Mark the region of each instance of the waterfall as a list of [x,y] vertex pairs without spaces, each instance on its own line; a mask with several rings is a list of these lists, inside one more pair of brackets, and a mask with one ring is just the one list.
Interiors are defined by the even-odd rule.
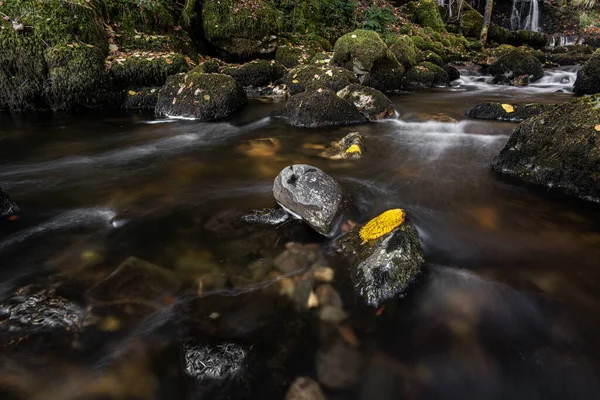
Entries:
[[514,30],[523,30],[540,31],[539,19],[540,20],[538,0],[513,0],[513,5],[511,15],[511,28]]

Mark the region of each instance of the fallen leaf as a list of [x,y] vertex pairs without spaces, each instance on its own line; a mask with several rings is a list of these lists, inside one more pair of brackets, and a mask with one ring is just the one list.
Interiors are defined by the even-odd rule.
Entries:
[[298,82],[298,80],[293,80],[292,83],[297,84]]
[[204,100],[209,101],[211,99],[210,95],[206,94],[208,95],[205,95],[203,96]]
[[132,90],[129,90],[128,93],[130,96],[133,96],[137,94],[138,93]]
[[504,112],[510,113],[514,112],[514,109],[512,105],[508,104],[502,104],[502,108],[506,111]]
[[169,58],[165,58],[165,62],[168,64],[172,64],[173,62],[173,60]]
[[599,124],[595,126],[595,130],[599,132],[600,132],[600,124]]
[[112,52],[114,52],[118,51],[118,46],[114,44],[110,44],[109,46],[109,50]]

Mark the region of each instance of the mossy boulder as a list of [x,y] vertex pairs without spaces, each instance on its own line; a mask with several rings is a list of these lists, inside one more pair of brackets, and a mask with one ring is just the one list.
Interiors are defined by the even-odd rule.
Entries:
[[300,93],[291,97],[283,108],[275,113],[274,116],[285,119],[287,123],[294,126],[312,128],[330,126],[338,126],[358,124],[367,122],[367,118],[351,103],[339,97],[332,90],[325,88],[318,89]]
[[547,58],[550,62],[563,66],[580,65],[586,62],[591,58],[591,54],[586,52],[576,51],[570,51],[563,53],[553,53],[549,54]]
[[593,55],[590,59],[578,72],[576,81],[573,89],[576,94],[580,95],[600,93],[600,49],[595,51]]
[[373,88],[359,85],[349,85],[337,93],[338,96],[354,104],[358,110],[370,120],[373,121],[393,117],[395,114],[395,110],[391,101],[385,94],[380,91]]
[[316,53],[314,57],[310,60],[310,63],[313,64],[324,66],[330,65],[332,63],[332,59],[333,59],[332,55],[324,52],[318,52],[320,53]]
[[156,106],[158,99],[158,94],[161,87],[149,87],[147,88],[141,88],[134,90],[127,90],[124,96],[122,107],[125,109],[149,109],[154,110]]
[[503,76],[510,80],[523,75],[529,76],[531,81],[536,81],[543,77],[544,74],[541,62],[527,51],[520,49],[515,49],[498,58],[489,68],[489,73],[495,77]]
[[435,64],[428,62],[424,62],[420,64],[428,69],[434,73],[433,86],[440,87],[444,87],[449,85],[450,81],[448,74],[443,68]]
[[277,50],[277,37],[281,23],[279,12],[268,2],[260,0],[220,0],[218,1],[202,1],[202,20],[204,33],[206,40],[219,49],[224,56],[241,60],[256,58],[262,55],[271,54]]
[[175,24],[175,2],[172,0],[154,0],[150,2],[133,0],[91,0],[99,4],[99,9],[107,21],[116,24],[125,29],[131,31],[136,30],[145,32],[162,33],[169,32]]
[[109,66],[109,74],[113,82],[118,88],[127,89],[141,88],[147,86],[162,86],[168,77],[175,74],[185,72],[189,69],[186,59],[183,55],[166,53],[161,54],[142,52],[136,52],[132,54],[125,54],[113,60]]
[[548,110],[554,106],[536,103],[530,104],[511,104],[495,102],[487,102],[478,104],[473,108],[467,111],[466,115],[471,118],[477,119],[505,121],[516,122],[520,122],[532,117],[536,116]]
[[107,72],[104,63],[104,55],[101,49],[84,45],[73,44],[71,45],[61,45],[46,49],[44,55],[47,63],[49,84],[46,90],[48,98],[48,102],[52,109],[59,110],[78,108],[83,107],[94,108],[106,106],[115,100],[116,92],[111,78]]
[[356,227],[338,242],[341,252],[349,261],[351,270],[350,276],[358,295],[369,305],[379,307],[387,300],[401,297],[405,295],[409,287],[416,279],[422,271],[424,260],[417,230],[409,220],[403,216],[397,220],[396,215],[404,212],[401,210],[390,210],[370,221],[363,227]]
[[417,64],[417,52],[418,50],[409,36],[405,35],[400,35],[396,36],[392,36],[388,41],[389,48],[391,52],[395,55],[396,59],[407,69],[412,67]]
[[232,77],[244,87],[258,87],[265,86],[282,78],[286,72],[285,66],[274,60],[269,61],[265,60],[256,60],[240,66],[229,66],[221,69],[221,73]]
[[367,151],[364,138],[359,132],[351,132],[343,138],[341,140],[332,142],[329,147],[319,154],[321,157],[333,160],[343,160],[350,159],[354,160],[362,158]]
[[293,68],[299,65],[303,64],[307,64],[315,55],[315,51],[311,49],[307,49],[303,47],[289,46],[278,46],[275,56],[275,60],[276,60],[287,68]]
[[435,72],[423,65],[417,65],[417,66],[410,68],[405,75],[403,79],[403,88],[407,90],[413,90],[424,89],[432,87],[434,83],[436,77]]
[[376,32],[364,30],[356,30],[353,32],[345,35],[336,41],[334,48],[334,52],[333,63],[352,71],[359,76],[362,84],[384,91],[393,91],[401,89],[401,82],[405,69]]
[[19,212],[19,208],[16,203],[12,201],[8,194],[0,188],[0,218],[10,217],[12,215]]
[[438,54],[431,51],[420,52],[419,61],[420,63],[424,62],[428,62],[432,64],[434,64],[441,67],[445,64],[445,62],[443,58],[438,55]]
[[405,6],[414,21],[423,27],[431,29],[436,32],[446,32],[445,26],[438,8],[437,2],[434,0],[421,0],[417,1],[412,1]]
[[441,43],[433,42],[429,37],[413,36],[409,39],[411,39],[416,48],[424,52],[432,52],[436,54],[442,58],[442,60],[446,60],[446,53]]
[[465,37],[478,38],[480,36],[483,23],[483,16],[473,8],[469,7],[465,10],[464,10],[461,16],[461,27],[462,33]]
[[230,76],[221,74],[207,74],[193,70],[186,74],[179,74],[169,77],[159,92],[155,111],[159,114],[175,117],[193,118],[205,121],[214,120],[225,118],[238,110],[247,103],[247,97],[241,85]]
[[460,73],[457,68],[454,67],[450,65],[444,65],[442,68],[445,70],[448,75],[449,81],[451,82],[460,79]]
[[529,119],[520,124],[510,138],[505,147],[492,163],[495,171],[519,178],[526,182],[556,188],[580,198],[600,202],[600,96],[596,95],[579,99],[575,99]]
[[216,59],[212,59],[203,62],[198,65],[194,70],[198,72],[207,73],[220,73],[221,68],[223,63]]
[[305,65],[291,70],[283,80],[287,86],[290,94],[294,95],[314,87],[326,87],[336,92],[351,84],[358,83],[358,80],[353,73],[343,68],[332,66]]

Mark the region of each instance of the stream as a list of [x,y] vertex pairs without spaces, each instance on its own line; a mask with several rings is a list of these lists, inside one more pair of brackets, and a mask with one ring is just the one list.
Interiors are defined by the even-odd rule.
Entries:
[[[271,99],[252,99],[242,112],[224,122],[212,123],[158,118],[151,113],[131,113],[116,111],[83,111],[72,113],[0,114],[0,186],[21,206],[20,219],[4,224],[0,230],[0,298],[6,298],[17,288],[44,277],[80,269],[86,254],[104,258],[113,267],[128,256],[135,256],[170,269],[185,281],[195,266],[213,258],[214,240],[190,234],[190,227],[223,210],[275,207],[272,191],[273,178],[286,166],[297,162],[314,165],[331,175],[352,194],[357,210],[352,220],[362,223],[390,208],[404,208],[419,231],[427,265],[427,276],[375,331],[361,336],[363,354],[368,354],[368,367],[358,386],[334,398],[387,399],[600,399],[600,325],[600,210],[596,205],[577,201],[547,189],[528,186],[493,173],[489,164],[505,145],[516,123],[470,120],[463,113],[483,101],[560,103],[569,99],[577,70],[570,68],[548,71],[542,80],[525,88],[493,86],[490,78],[465,69],[452,87],[391,96],[399,118],[358,126],[309,130],[293,128],[268,116],[284,103]],[[368,153],[359,161],[330,160],[319,157],[318,148],[357,130],[365,137]],[[91,356],[90,368],[109,354]]]

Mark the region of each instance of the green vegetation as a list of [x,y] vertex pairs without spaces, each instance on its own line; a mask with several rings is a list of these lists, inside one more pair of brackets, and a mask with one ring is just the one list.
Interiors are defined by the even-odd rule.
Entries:
[[391,25],[397,23],[397,20],[393,13],[392,9],[385,7],[379,7],[375,5],[372,5],[365,11],[364,16],[363,29],[372,30],[378,32],[382,34],[391,32]]

